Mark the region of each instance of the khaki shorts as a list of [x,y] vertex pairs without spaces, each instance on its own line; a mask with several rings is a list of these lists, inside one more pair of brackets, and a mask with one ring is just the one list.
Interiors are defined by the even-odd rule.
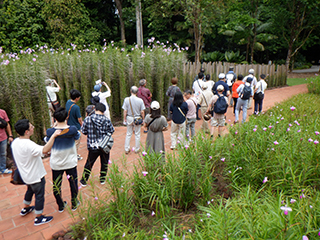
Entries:
[[225,118],[219,118],[217,119],[213,117],[211,120],[211,126],[216,127],[221,126],[219,127],[224,127],[225,125]]

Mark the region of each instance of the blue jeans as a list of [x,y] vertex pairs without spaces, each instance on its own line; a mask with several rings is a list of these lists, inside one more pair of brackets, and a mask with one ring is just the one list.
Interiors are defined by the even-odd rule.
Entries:
[[24,204],[29,205],[31,204],[31,202],[33,194],[35,195],[35,214],[41,214],[43,213],[44,203],[45,185],[46,182],[44,177],[43,177],[40,182],[28,185],[27,186],[27,190],[25,194],[24,200]]
[[257,114],[262,111],[263,99],[259,99],[261,100],[255,100],[254,103],[254,113]]
[[196,118],[189,118],[187,119],[186,130],[186,139],[189,140],[189,127],[191,131],[191,140],[194,137],[195,133],[195,128]]
[[246,119],[247,115],[247,112],[248,100],[244,100],[240,98],[238,98],[237,104],[235,112],[235,121],[239,121],[239,113],[242,106],[243,115],[242,119],[242,123],[244,123]]
[[7,153],[6,155],[7,145],[7,139],[6,139],[0,142],[0,172],[4,171],[6,168],[6,157]]

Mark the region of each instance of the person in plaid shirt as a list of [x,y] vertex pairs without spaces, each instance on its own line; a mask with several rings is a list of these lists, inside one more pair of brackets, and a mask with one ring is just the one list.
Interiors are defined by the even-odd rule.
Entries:
[[[85,118],[85,119],[81,128],[82,133],[87,136],[87,141],[88,155],[80,183],[82,187],[85,187],[90,176],[92,168],[97,158],[100,156],[101,165],[100,172],[100,183],[105,185],[105,180],[107,172],[107,168],[110,154],[105,153],[104,151],[98,148],[98,143],[104,138],[107,133],[114,133],[114,128],[110,120],[106,116],[105,118],[104,112],[106,109],[105,105],[101,103],[97,103],[95,106],[95,113]],[[93,122],[94,122],[97,134],[95,134]]]

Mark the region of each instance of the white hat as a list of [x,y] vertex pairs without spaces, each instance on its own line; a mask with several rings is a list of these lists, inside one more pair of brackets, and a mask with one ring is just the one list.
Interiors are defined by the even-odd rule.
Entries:
[[224,73],[220,73],[219,75],[219,79],[224,79],[225,78],[225,74]]
[[97,84],[95,85],[101,84],[101,79],[99,79],[95,82]]
[[154,110],[160,109],[160,105],[158,101],[153,101],[150,106],[151,109]]
[[254,74],[254,69],[249,69],[249,73],[252,74]]
[[208,88],[208,84],[206,82],[202,82],[201,85],[201,86],[203,89],[207,89]]
[[224,86],[222,85],[218,85],[217,90],[219,92],[224,91]]

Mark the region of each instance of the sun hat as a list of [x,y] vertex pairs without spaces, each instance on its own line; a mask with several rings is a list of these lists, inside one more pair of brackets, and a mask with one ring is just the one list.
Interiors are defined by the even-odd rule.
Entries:
[[249,73],[252,74],[254,74],[254,69],[249,69]]
[[160,105],[158,101],[153,101],[150,106],[150,107],[152,110],[156,110],[160,109]]
[[102,85],[98,84],[94,86],[94,90],[97,92],[100,91],[101,87],[101,86]]
[[220,73],[218,77],[220,78],[218,79],[224,79],[225,78],[225,74],[224,73]]
[[218,85],[217,90],[218,91],[224,91],[224,86],[222,85]]

